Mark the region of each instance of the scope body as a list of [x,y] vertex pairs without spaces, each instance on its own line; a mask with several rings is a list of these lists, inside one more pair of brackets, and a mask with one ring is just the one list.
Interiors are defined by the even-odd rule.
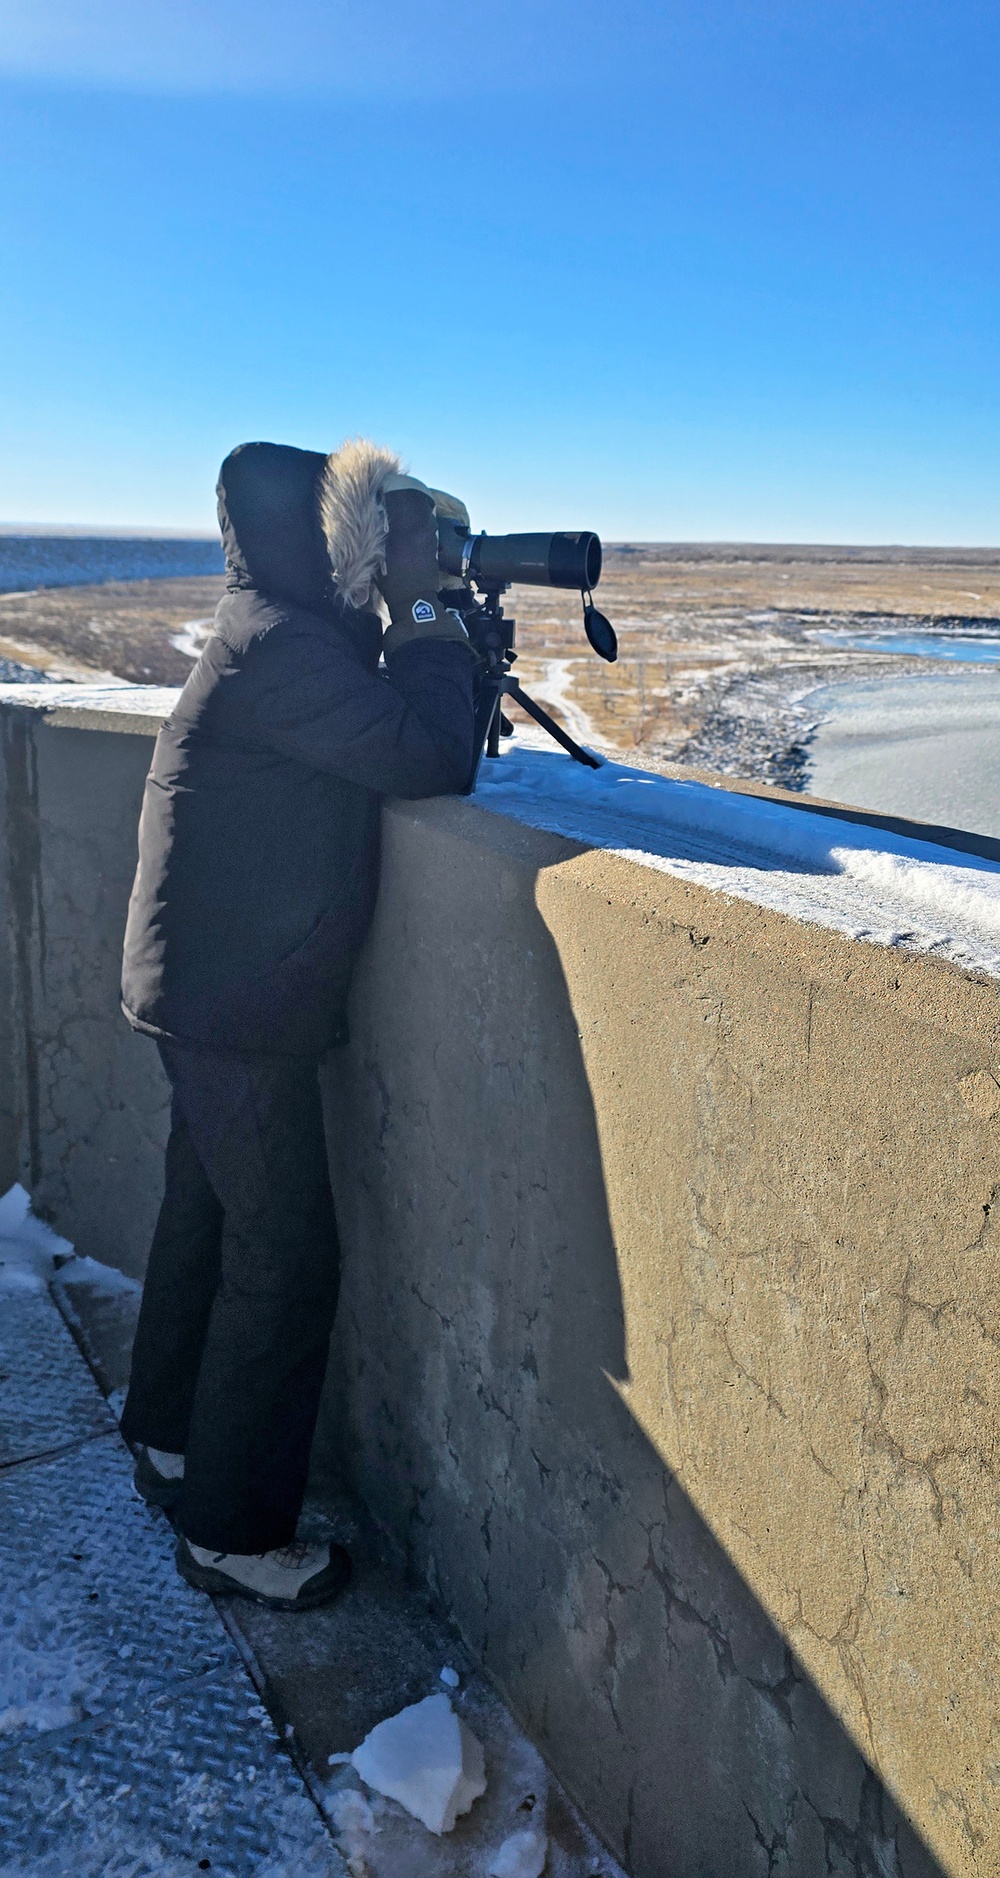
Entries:
[[513,534],[500,536],[472,535],[460,521],[439,516],[437,522],[439,544],[438,561],[443,570],[486,588],[517,583],[589,591],[599,583],[602,566],[602,548],[598,536],[591,531]]

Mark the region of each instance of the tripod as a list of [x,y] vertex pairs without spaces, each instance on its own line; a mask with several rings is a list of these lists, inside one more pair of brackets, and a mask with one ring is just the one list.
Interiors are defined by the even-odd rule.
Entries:
[[502,710],[502,699],[512,698],[577,762],[597,770],[601,761],[576,742],[522,687],[510,668],[517,656],[514,649],[515,620],[505,618],[499,596],[506,591],[506,584],[490,584],[485,590],[485,599],[463,607],[463,617],[478,663],[475,684],[475,747],[477,752],[472,777],[466,793],[473,792],[483,755],[494,759],[500,755],[500,736],[513,734],[513,727]]

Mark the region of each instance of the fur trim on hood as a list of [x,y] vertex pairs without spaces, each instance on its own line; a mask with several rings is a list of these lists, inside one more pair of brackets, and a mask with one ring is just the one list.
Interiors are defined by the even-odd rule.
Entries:
[[333,584],[340,597],[356,610],[368,607],[373,603],[372,582],[383,566],[388,523],[380,492],[387,478],[401,469],[397,455],[361,437],[347,440],[327,460],[319,484],[319,510],[331,564]]

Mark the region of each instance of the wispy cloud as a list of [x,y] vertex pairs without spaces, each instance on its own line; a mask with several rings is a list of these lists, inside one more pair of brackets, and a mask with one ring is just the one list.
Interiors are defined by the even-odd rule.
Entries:
[[213,0],[91,0],[85,8],[74,0],[0,0],[0,75],[171,93],[268,92],[387,95],[445,99],[475,90],[532,90],[541,85],[571,86],[634,60],[637,38],[659,38],[664,14],[638,0],[615,6],[604,0],[382,0],[378,8],[344,0]]

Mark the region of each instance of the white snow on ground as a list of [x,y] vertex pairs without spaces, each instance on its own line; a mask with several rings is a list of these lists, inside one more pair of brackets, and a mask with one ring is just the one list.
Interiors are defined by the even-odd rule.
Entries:
[[214,615],[184,622],[180,630],[169,637],[169,643],[177,650],[195,660],[199,658],[210,636],[214,621]]
[[488,1878],[541,1878],[547,1860],[548,1848],[546,1836],[536,1829],[528,1828],[510,1834],[488,1865]]
[[106,1295],[141,1292],[141,1283],[116,1269],[90,1257],[76,1256],[73,1245],[32,1213],[30,1195],[16,1182],[0,1199],[0,1292],[44,1290],[58,1268],[61,1285],[85,1284],[93,1290]]
[[591,720],[573,699],[573,667],[580,661],[560,657],[544,660],[541,676],[525,684],[526,691],[546,708],[558,710],[570,735],[580,743],[587,744],[595,736]]
[[0,1746],[5,1738],[26,1729],[40,1734],[72,1724],[86,1716],[87,1666],[60,1635],[59,1612],[46,1598],[47,1586],[35,1584],[26,1596],[17,1598],[12,1618],[5,1625],[4,1645],[0,1666]]
[[20,1184],[14,1184],[0,1200],[0,1292],[43,1291],[56,1268],[56,1259],[72,1259],[74,1247],[31,1213],[30,1196]]
[[[58,1631],[57,1615],[35,1585],[31,1597],[19,1604],[16,1623],[5,1625],[3,1649],[0,1653],[0,1738],[27,1729],[41,1734],[78,1720],[85,1712],[81,1694],[87,1676],[71,1652],[62,1647],[55,1652],[48,1646]],[[90,1258],[75,1258],[73,1246],[32,1213],[29,1194],[17,1183],[0,1198],[0,1294],[44,1292],[58,1266],[62,1282],[86,1282],[106,1292],[141,1288],[123,1274]]]
[[594,772],[561,754],[534,748],[515,748],[482,765],[474,801],[482,808],[617,854],[634,862],[868,942],[930,953],[1000,977],[1000,864],[877,829],[692,781],[678,781],[609,762]]
[[90,1257],[77,1255],[59,1269],[59,1283],[64,1286],[84,1285],[103,1295],[141,1294],[142,1288],[141,1282],[112,1267]]

